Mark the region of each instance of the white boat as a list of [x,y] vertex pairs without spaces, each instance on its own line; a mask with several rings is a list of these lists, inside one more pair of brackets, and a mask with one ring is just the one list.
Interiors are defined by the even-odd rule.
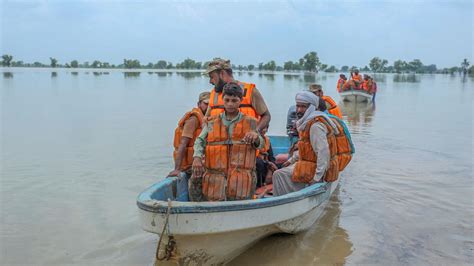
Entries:
[[[162,247],[167,243],[171,243],[168,247],[168,259],[181,264],[190,265],[209,265],[222,264],[230,261],[259,240],[269,235],[277,233],[285,233],[294,234],[306,230],[312,226],[322,214],[330,197],[338,185],[338,181],[331,183],[317,183],[299,191],[282,196],[240,201],[210,202],[194,202],[176,201],[176,178],[168,178],[150,187],[140,194],[137,200],[141,226],[146,231],[160,235],[162,239]],[[276,154],[287,149],[288,138],[284,137],[271,137],[273,149]]]
[[373,96],[367,92],[363,90],[347,90],[349,91],[344,91],[340,92],[340,95],[343,100],[343,101],[356,102],[366,102],[371,101]]

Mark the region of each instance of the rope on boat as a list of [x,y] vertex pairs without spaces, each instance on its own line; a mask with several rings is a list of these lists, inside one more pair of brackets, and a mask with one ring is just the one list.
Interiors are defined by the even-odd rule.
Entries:
[[[156,251],[155,256],[158,261],[166,260],[170,259],[176,243],[173,236],[170,235],[169,228],[169,222],[168,224],[171,206],[171,201],[168,197],[168,206],[165,221],[159,240]],[[159,256],[160,250],[160,248],[165,231],[166,228],[167,230],[168,242],[165,247],[165,255],[162,257]]]

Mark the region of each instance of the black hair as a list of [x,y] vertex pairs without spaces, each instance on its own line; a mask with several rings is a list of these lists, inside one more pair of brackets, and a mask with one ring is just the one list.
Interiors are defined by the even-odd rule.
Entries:
[[228,75],[232,76],[233,74],[233,73],[232,69],[228,68],[230,69],[226,69],[222,70],[225,71]]
[[222,97],[224,97],[226,95],[231,96],[235,96],[240,98],[241,100],[243,96],[243,91],[241,87],[236,83],[235,82],[231,82],[229,83],[228,83],[224,86],[223,91]]

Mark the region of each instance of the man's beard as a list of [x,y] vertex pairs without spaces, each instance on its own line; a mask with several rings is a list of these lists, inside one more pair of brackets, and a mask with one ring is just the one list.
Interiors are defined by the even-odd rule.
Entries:
[[221,79],[219,79],[219,80],[215,86],[215,91],[218,93],[222,92],[223,88],[224,87],[226,83]]
[[304,116],[304,113],[296,113],[297,118],[300,119]]

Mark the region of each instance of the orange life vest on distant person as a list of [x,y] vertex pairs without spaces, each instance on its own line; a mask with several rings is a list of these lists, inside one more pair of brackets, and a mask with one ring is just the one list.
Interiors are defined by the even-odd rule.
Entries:
[[338,117],[342,119],[342,113],[340,109],[335,102],[330,96],[322,96],[323,100],[328,104],[331,106],[328,108],[328,112],[333,115]]
[[193,137],[189,142],[186,148],[185,154],[181,161],[181,165],[179,170],[184,171],[189,169],[192,165],[193,159],[193,155],[194,151],[193,148],[195,140],[198,137],[202,130],[202,125],[204,116],[202,112],[199,108],[194,108],[185,114],[178,123],[178,127],[175,130],[173,145],[174,149],[173,156],[176,161],[177,153],[183,131],[185,122],[192,116],[195,116],[198,120],[199,126],[195,131]]
[[345,82],[345,80],[341,78],[340,78],[337,83],[337,90],[339,93],[343,90]]
[[209,201],[238,200],[251,199],[256,188],[256,178],[254,174],[256,163],[256,150],[253,144],[245,144],[242,141],[247,132],[256,131],[256,126],[257,122],[255,118],[244,115],[240,121],[235,123],[233,131],[231,136],[229,136],[229,129],[223,123],[220,115],[212,118],[208,123],[208,131],[207,142],[205,154],[205,163],[206,171],[202,178],[202,192],[205,199]]
[[258,156],[263,153],[264,154],[268,154],[268,152],[270,148],[270,140],[268,136],[264,135],[263,137],[265,141],[264,147],[261,149],[257,150],[257,156]]
[[[252,105],[252,95],[255,88],[255,84],[241,82],[237,82],[243,90],[243,97],[239,108],[240,112],[244,114],[254,118],[259,119],[259,116],[255,110]],[[222,92],[218,93],[215,92],[215,88],[211,90],[209,106],[211,110],[210,116],[214,116],[224,112],[224,102],[222,98]]]
[[362,84],[362,89],[368,92],[369,93],[371,93],[372,89],[373,82],[372,84],[372,82],[369,78],[368,80],[364,80]]
[[332,182],[337,180],[339,173],[339,168],[337,156],[337,145],[334,130],[328,122],[323,117],[319,116],[308,122],[304,130],[299,132],[300,137],[298,143],[299,159],[296,163],[292,176],[292,181],[299,183],[308,183],[312,181],[316,173],[317,163],[317,156],[312,147],[310,140],[310,130],[312,125],[317,122],[324,124],[328,132],[326,136],[329,147],[330,159],[328,167],[322,179],[327,182]]
[[352,75],[352,79],[355,81],[359,83],[363,81],[363,79],[361,75],[359,74],[357,74],[353,73]]

